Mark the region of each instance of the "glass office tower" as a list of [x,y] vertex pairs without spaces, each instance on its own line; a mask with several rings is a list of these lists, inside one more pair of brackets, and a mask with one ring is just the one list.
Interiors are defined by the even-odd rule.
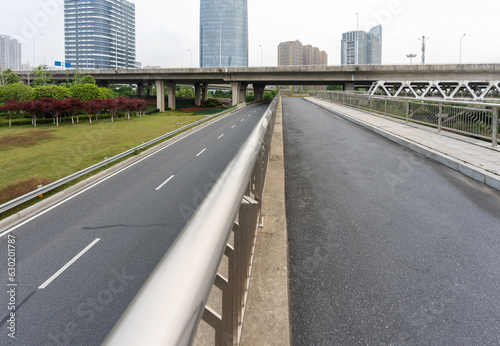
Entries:
[[200,67],[244,67],[248,66],[248,21],[247,0],[201,0],[200,13]]
[[135,4],[125,0],[64,0],[65,48],[66,63],[71,63],[73,68],[82,69],[120,69],[136,67],[135,36]]
[[382,28],[380,25],[371,29],[370,32],[360,31],[352,31],[344,33],[343,32],[341,44],[341,65],[378,65],[382,63]]

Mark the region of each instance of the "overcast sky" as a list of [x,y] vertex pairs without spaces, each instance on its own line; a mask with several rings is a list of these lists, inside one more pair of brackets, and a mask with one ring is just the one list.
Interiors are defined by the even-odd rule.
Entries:
[[[458,63],[460,54],[460,38],[466,34],[462,41],[462,62],[485,63],[500,63],[500,37],[498,31],[500,0],[349,0],[248,0],[249,18],[249,66],[261,66],[261,44],[264,66],[277,66],[277,47],[280,42],[299,39],[303,44],[311,44],[327,52],[330,65],[340,65],[340,41],[343,32],[355,30],[357,25],[356,12],[359,12],[359,29],[368,31],[372,26],[381,24],[383,28],[383,64],[408,64],[407,53],[419,54],[415,61],[421,61],[421,43],[418,39],[424,35],[428,37],[426,63]],[[190,67],[191,55],[188,49],[193,53],[193,67],[199,67],[199,0],[135,0],[136,8],[136,27],[137,59],[144,65],[158,65],[164,67]],[[52,66],[54,60],[64,61],[63,0],[1,0],[0,23],[0,34],[10,35],[20,40],[23,46],[23,62],[33,62],[35,49],[37,64],[45,62]]]

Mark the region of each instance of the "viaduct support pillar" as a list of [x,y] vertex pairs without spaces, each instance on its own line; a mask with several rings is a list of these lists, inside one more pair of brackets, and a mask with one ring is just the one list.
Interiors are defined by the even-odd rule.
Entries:
[[147,87],[147,96],[154,96],[153,93],[153,86],[152,84],[148,84]]
[[203,84],[201,85],[202,95],[202,103],[205,103],[208,99],[208,84]]
[[144,95],[144,84],[142,83],[137,83],[137,93],[139,97],[145,96]]
[[247,86],[248,84],[244,82],[231,82],[232,92],[232,106],[242,102],[246,102],[246,94]]
[[254,100],[255,102],[259,102],[263,100],[264,99],[264,95],[265,85],[259,84],[255,84],[253,85],[254,91]]
[[170,110],[175,110],[176,108],[176,100],[175,95],[176,83],[174,82],[169,82],[168,84],[167,82],[168,90],[168,108],[172,109]]
[[349,92],[354,92],[355,88],[354,90],[355,85],[354,82],[349,82],[344,84],[344,91]]
[[157,97],[157,108],[158,108],[160,112],[165,112],[165,85],[164,81],[156,81]]
[[194,86],[195,102],[195,106],[200,106],[201,104],[201,87],[200,83],[195,83]]

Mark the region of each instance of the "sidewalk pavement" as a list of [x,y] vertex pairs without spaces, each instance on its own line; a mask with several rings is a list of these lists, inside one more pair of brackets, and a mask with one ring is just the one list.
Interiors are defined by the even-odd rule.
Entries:
[[443,131],[439,132],[435,129],[412,123],[407,123],[400,120],[329,102],[314,98],[304,98],[310,102],[320,107],[338,114],[342,117],[397,143],[445,165],[493,188],[500,190],[500,147],[493,148],[491,143]]

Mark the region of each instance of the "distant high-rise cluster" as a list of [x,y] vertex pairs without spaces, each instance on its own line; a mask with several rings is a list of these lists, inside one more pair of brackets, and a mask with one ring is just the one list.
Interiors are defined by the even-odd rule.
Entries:
[[64,0],[65,49],[66,63],[71,63],[72,68],[83,69],[113,69],[134,68],[139,65],[136,62],[135,21],[135,4],[125,0]]
[[324,51],[320,51],[318,47],[314,47],[311,45],[304,45],[298,40],[285,42],[280,43],[278,47],[278,65],[281,66],[315,65],[328,65],[328,54]]
[[248,19],[247,0],[201,0],[200,7],[200,67],[248,67]]
[[22,48],[21,44],[18,40],[11,37],[7,35],[0,35],[0,70],[8,69],[9,68],[16,71],[21,70],[22,60]]
[[373,28],[368,32],[362,31],[351,31],[342,34],[341,49],[341,65],[372,65],[381,64],[382,60],[382,28],[380,25]]

